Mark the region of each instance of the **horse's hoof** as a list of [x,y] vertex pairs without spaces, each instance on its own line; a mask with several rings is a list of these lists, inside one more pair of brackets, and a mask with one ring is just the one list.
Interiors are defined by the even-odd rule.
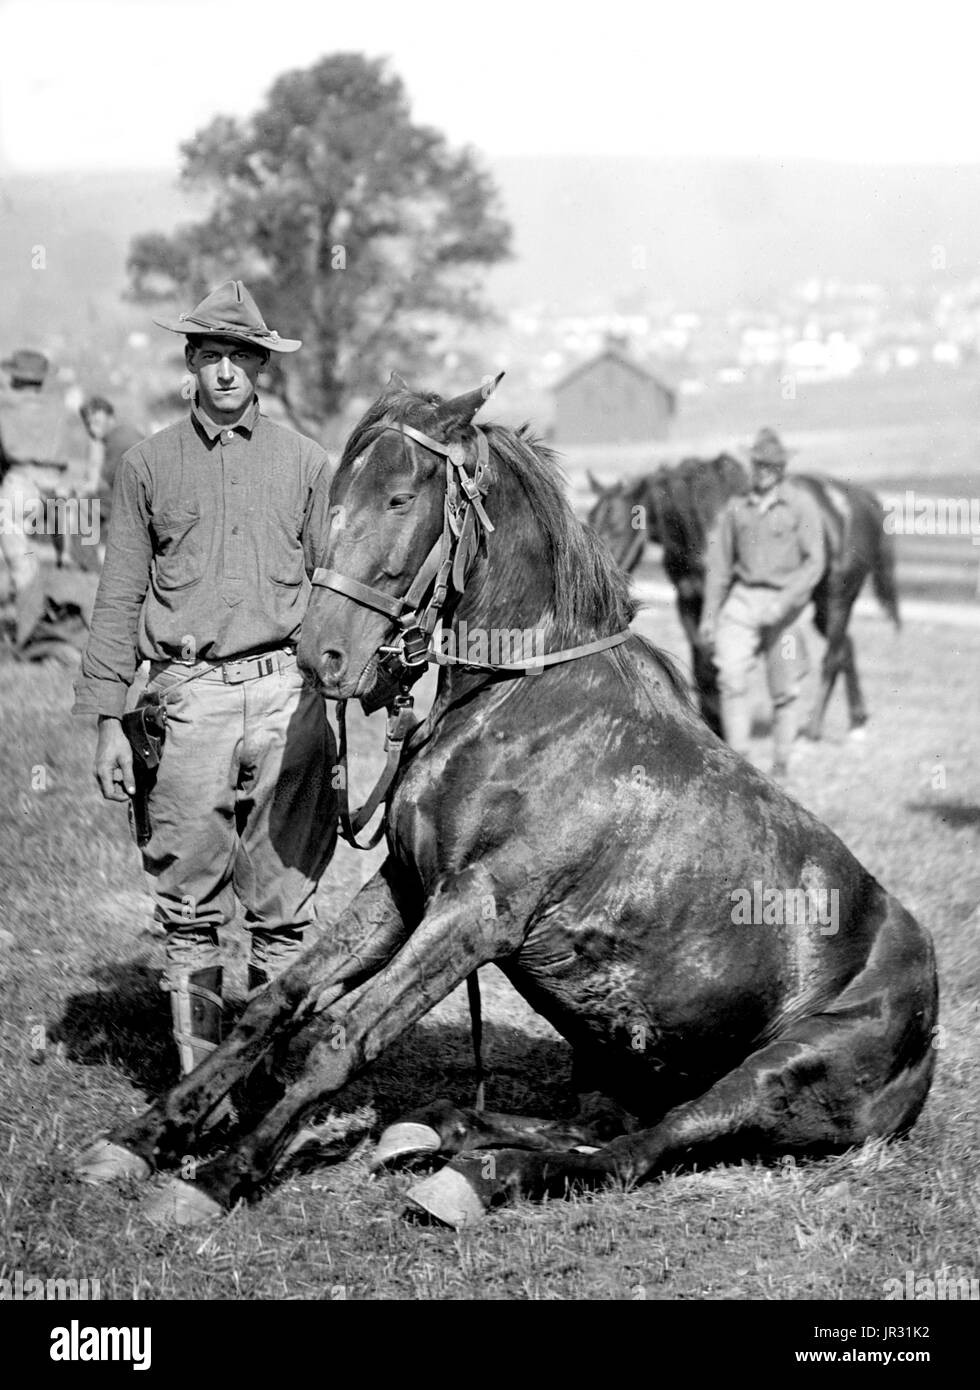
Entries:
[[445,1167],[411,1188],[406,1196],[408,1200],[434,1218],[457,1229],[477,1224],[485,1216],[485,1206],[464,1175],[450,1167]]
[[865,741],[867,737],[867,731],[865,725],[859,725],[851,728],[848,736],[851,741],[860,742]]
[[74,1165],[74,1175],[78,1180],[95,1185],[123,1178],[146,1179],[151,1173],[150,1165],[139,1155],[104,1137],[93,1143],[79,1156]]
[[143,1205],[143,1216],[154,1225],[194,1226],[213,1221],[225,1215],[225,1208],[195,1185],[177,1178],[170,1178]]
[[400,1122],[386,1128],[379,1140],[370,1161],[370,1169],[375,1170],[395,1160],[411,1155],[438,1152],[441,1146],[441,1139],[436,1130],[427,1125],[413,1122]]

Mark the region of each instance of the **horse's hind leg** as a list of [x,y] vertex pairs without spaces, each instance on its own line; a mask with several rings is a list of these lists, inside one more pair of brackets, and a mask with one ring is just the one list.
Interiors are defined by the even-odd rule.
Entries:
[[416,1111],[387,1127],[380,1137],[372,1158],[372,1166],[377,1167],[412,1156],[427,1154],[451,1157],[464,1153],[497,1148],[556,1150],[590,1149],[603,1146],[611,1137],[636,1127],[632,1117],[610,1104],[583,1109],[576,1118],[569,1120],[511,1115],[458,1107],[448,1100],[439,1100]]
[[[443,1189],[453,1182],[454,1203],[432,1213],[457,1225],[472,1219],[482,1210],[517,1197],[563,1196],[570,1183],[596,1186],[611,1178],[640,1182],[673,1167],[759,1153],[839,1151],[873,1137],[892,1137],[909,1129],[924,1102],[933,1070],[932,1034],[937,1008],[935,965],[930,941],[899,904],[889,900],[875,947],[866,966],[828,1007],[803,1019],[749,1057],[697,1099],[678,1105],[652,1128],[618,1138],[597,1153],[530,1152],[512,1149],[458,1157],[444,1170]],[[415,1189],[411,1195],[424,1206],[425,1190]]]

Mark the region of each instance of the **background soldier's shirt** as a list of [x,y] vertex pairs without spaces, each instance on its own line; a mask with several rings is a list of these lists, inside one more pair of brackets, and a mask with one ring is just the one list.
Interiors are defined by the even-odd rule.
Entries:
[[704,610],[716,617],[734,581],[750,587],[770,591],[782,615],[807,604],[825,569],[825,532],[819,506],[807,491],[784,481],[762,497],[754,493],[731,499],[720,515],[708,540]]
[[0,479],[11,467],[36,465],[62,470],[83,468],[87,453],[87,437],[76,414],[68,411],[60,394],[51,389],[33,390],[29,389],[15,390],[7,387],[0,389]]
[[120,715],[140,660],[230,660],[285,644],[297,636],[310,593],[302,541],[306,506],[328,456],[314,441],[268,421],[256,401],[235,427],[217,425],[195,404],[187,418],[136,445],[122,459],[113,496],[112,525],[92,623],[92,633],[76,686],[75,713]]

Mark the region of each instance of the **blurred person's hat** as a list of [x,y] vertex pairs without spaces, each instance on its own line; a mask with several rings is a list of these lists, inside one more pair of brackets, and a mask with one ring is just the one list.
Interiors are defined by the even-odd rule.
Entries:
[[48,358],[38,350],[20,349],[0,364],[3,369],[8,372],[13,382],[37,385],[43,383],[49,368]]
[[751,462],[776,467],[785,467],[789,459],[795,451],[786,449],[776,431],[770,428],[761,428],[749,449],[749,458]]
[[249,345],[276,352],[294,352],[302,346],[301,341],[282,338],[275,330],[268,328],[251,294],[240,280],[229,280],[215,289],[190,312],[183,312],[175,319],[154,318],[153,322],[170,331],[192,336],[207,335],[233,338]]

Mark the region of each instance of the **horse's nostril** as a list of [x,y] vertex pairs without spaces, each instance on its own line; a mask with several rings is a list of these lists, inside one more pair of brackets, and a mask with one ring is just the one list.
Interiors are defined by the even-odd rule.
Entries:
[[346,657],[340,651],[333,649],[326,649],[323,654],[323,666],[326,674],[333,678],[340,677],[346,665]]

